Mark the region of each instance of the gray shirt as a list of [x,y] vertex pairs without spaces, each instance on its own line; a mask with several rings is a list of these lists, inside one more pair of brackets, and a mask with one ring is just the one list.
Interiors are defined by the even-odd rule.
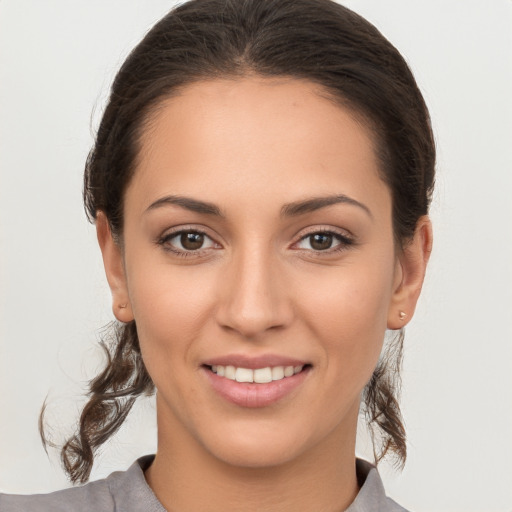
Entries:
[[[0,512],[157,512],[167,512],[146,482],[143,471],[152,463],[154,456],[144,456],[137,461],[126,471],[113,472],[108,478],[92,482],[80,487],[75,487],[47,494],[31,495],[24,496],[18,495],[0,494]],[[408,512],[386,496],[382,482],[376,468],[364,460],[357,459],[357,467],[358,480],[361,486],[359,493],[346,512]]]

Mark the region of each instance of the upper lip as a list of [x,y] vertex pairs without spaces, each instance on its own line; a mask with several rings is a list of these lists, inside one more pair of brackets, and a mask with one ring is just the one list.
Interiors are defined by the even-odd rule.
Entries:
[[274,354],[267,354],[255,356],[251,356],[243,354],[232,354],[222,356],[214,357],[203,362],[204,365],[211,366],[230,366],[252,369],[281,366],[302,366],[308,364],[306,361],[291,357]]

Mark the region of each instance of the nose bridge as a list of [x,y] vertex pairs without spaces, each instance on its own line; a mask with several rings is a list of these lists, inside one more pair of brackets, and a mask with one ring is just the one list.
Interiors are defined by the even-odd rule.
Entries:
[[284,327],[289,321],[291,310],[287,301],[282,279],[279,275],[277,257],[267,245],[254,241],[238,248],[233,253],[233,258],[228,267],[227,274],[221,286],[224,288],[223,299],[219,312],[219,319],[223,327],[234,330],[245,337],[254,337],[272,328]]

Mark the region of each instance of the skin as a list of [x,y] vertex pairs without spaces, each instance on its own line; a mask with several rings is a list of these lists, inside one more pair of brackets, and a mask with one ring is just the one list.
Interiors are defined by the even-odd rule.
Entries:
[[[413,316],[432,244],[429,218],[420,218],[414,239],[401,251],[393,243],[390,189],[380,180],[370,132],[348,112],[328,99],[316,85],[295,79],[266,79],[252,75],[243,79],[206,81],[193,84],[161,105],[143,136],[137,170],[126,191],[124,207],[125,222],[122,248],[113,241],[104,214],[98,214],[97,229],[117,319],[124,322],[136,319],[144,362],[157,388],[158,450],[154,463],[145,474],[149,484],[167,510],[337,511],[346,509],[358,493],[354,451],[360,395],[377,362],[386,329],[399,329]],[[301,359],[310,365],[307,375],[294,391],[269,407],[249,408],[230,403],[216,393],[205,376],[204,360],[228,354],[259,355],[268,353]],[[285,206],[314,198],[338,195],[353,199],[284,216]],[[222,215],[195,211],[161,199],[170,196],[186,197],[213,204]],[[181,255],[179,229],[206,233],[204,247]],[[310,235],[324,231],[334,233],[330,248],[319,251]],[[399,311],[407,312],[406,320],[400,319]]]

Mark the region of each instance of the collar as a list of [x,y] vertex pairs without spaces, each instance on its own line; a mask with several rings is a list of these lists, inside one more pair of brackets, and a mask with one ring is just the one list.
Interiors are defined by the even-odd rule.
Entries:
[[[148,455],[138,459],[127,471],[114,473],[107,479],[110,491],[116,502],[116,509],[131,512],[137,510],[137,504],[144,503],[146,512],[167,512],[164,508],[145,480],[144,471],[150,466],[154,459],[154,455]],[[382,481],[376,467],[363,459],[356,459],[356,469],[360,490],[355,500],[345,512],[407,512],[386,496]]]

